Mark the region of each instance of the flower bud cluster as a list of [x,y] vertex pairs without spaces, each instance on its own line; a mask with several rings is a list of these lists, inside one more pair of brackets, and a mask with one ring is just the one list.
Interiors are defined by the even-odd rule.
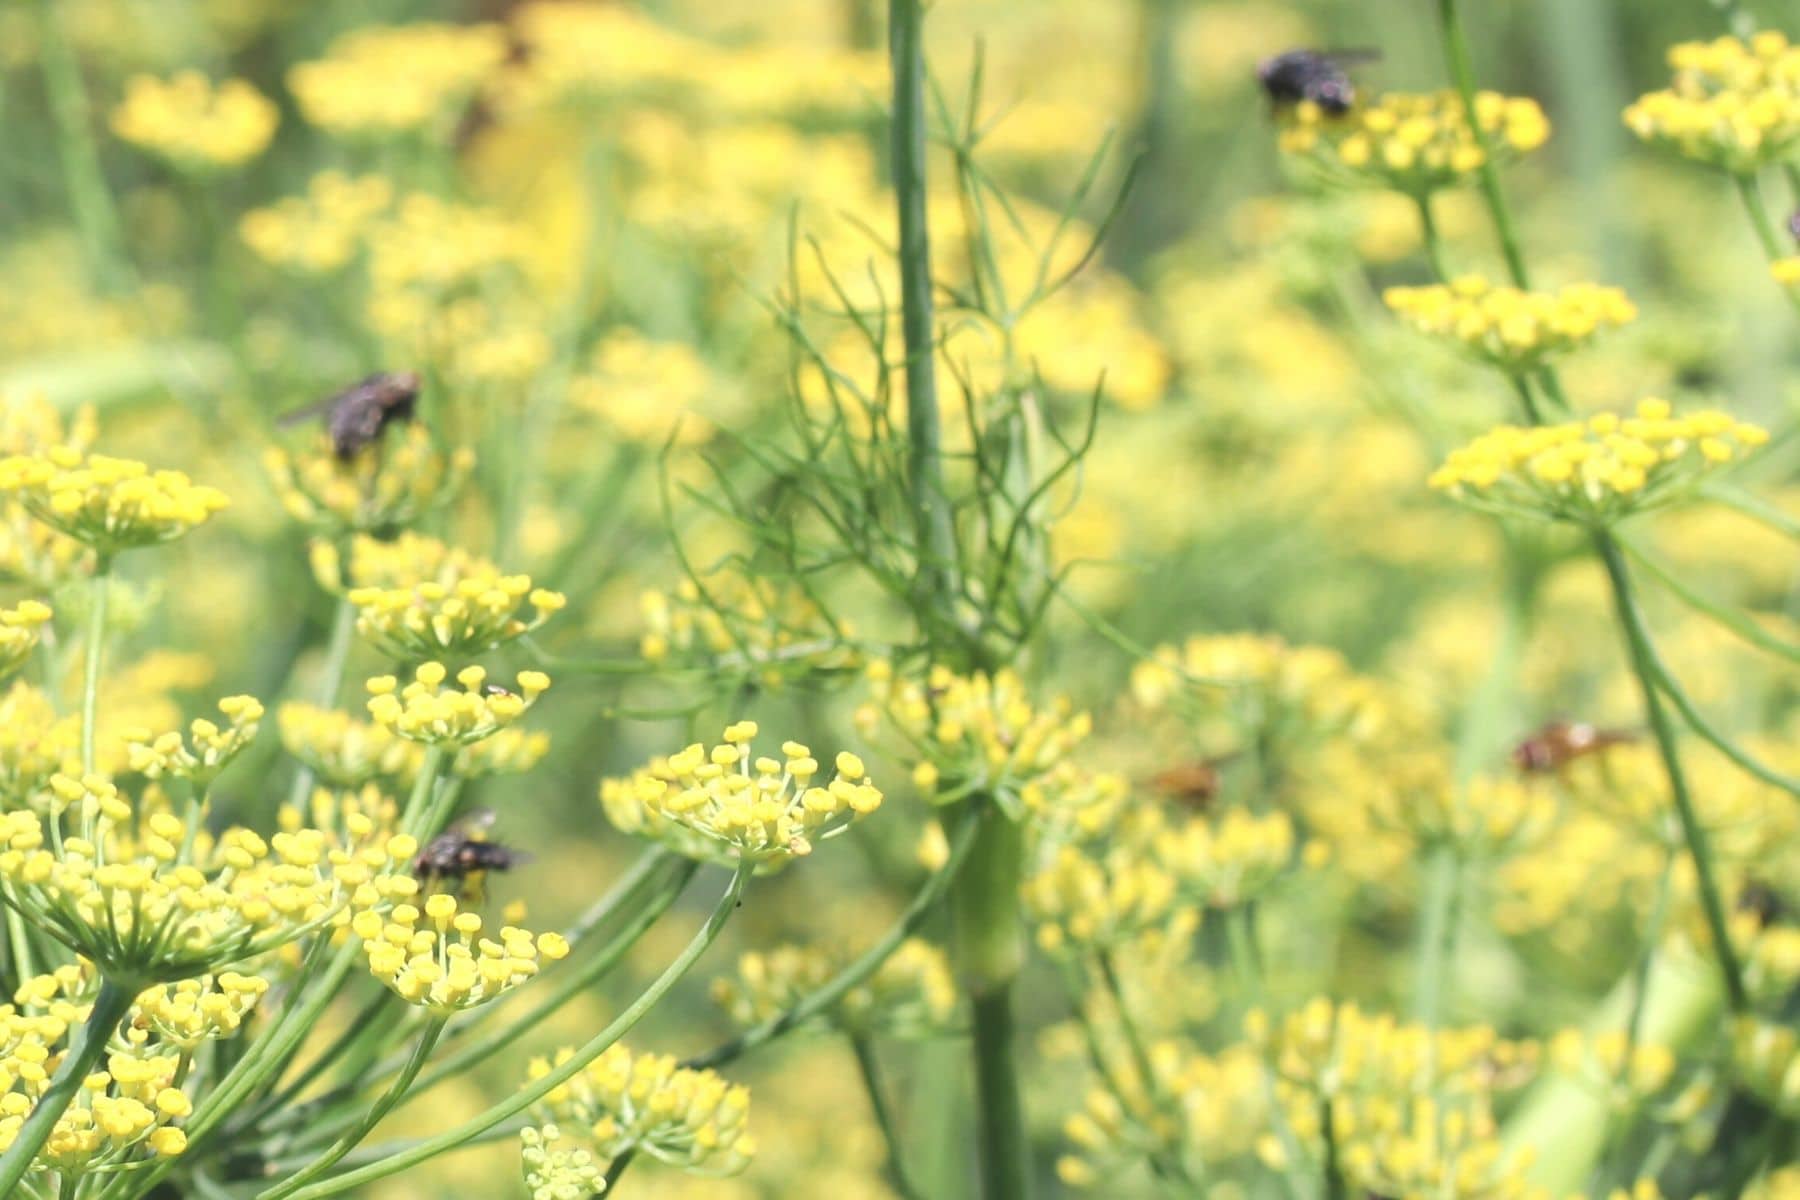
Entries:
[[270,206],[248,211],[239,222],[239,234],[247,246],[266,263],[303,274],[328,275],[345,267],[362,252],[364,238],[374,223],[390,209],[394,199],[393,183],[383,175],[351,176],[329,169],[312,177],[304,196],[287,197]]
[[521,1159],[525,1183],[533,1200],[585,1200],[601,1192],[605,1186],[604,1175],[592,1152],[584,1147],[564,1147],[560,1128],[554,1124],[546,1124],[541,1127],[527,1127],[521,1131]]
[[1767,164],[1788,160],[1800,139],[1800,53],[1781,32],[1763,31],[1747,41],[1727,36],[1708,42],[1681,43],[1670,48],[1667,59],[1674,73],[1670,87],[1644,95],[1624,111],[1624,122],[1641,140],[1665,146],[1684,156],[1736,174],[1751,174]]
[[[1421,197],[1469,178],[1485,164],[1486,154],[1470,127],[1460,94],[1449,90],[1428,94],[1386,93],[1341,115],[1333,115],[1307,100],[1284,112],[1280,143],[1283,151],[1319,167],[1329,176],[1357,185],[1381,187]],[[1502,157],[1526,153],[1540,147],[1549,137],[1549,123],[1535,100],[1482,91],[1475,98],[1476,116],[1488,147]]]
[[306,765],[322,783],[336,789],[356,789],[372,782],[398,788],[410,784],[419,769],[424,754],[416,743],[406,740],[385,724],[359,720],[345,712],[296,701],[283,704],[277,714],[280,737],[285,751]]
[[473,562],[468,573],[449,578],[423,578],[401,586],[353,586],[346,598],[358,608],[357,632],[380,651],[399,662],[441,658],[464,659],[478,656],[539,627],[567,604],[563,594],[532,586],[528,575],[502,575],[489,564]]
[[[920,938],[908,938],[889,956],[871,978],[844,994],[822,1017],[832,1026],[862,1036],[913,1037],[943,1032],[957,1005],[957,988],[944,950]],[[748,1028],[781,1015],[834,978],[849,963],[851,955],[820,947],[789,944],[740,956],[735,975],[714,980],[711,994],[735,1024]]]
[[215,975],[205,975],[168,984],[156,984],[138,995],[132,1015],[125,1022],[130,1040],[152,1038],[190,1054],[206,1041],[234,1037],[271,986],[265,977],[228,971]]
[[486,683],[486,670],[478,666],[466,667],[455,676],[458,687],[444,687],[448,672],[441,663],[427,662],[416,669],[413,681],[401,688],[395,676],[374,677],[368,681],[368,710],[378,724],[407,740],[430,745],[468,746],[485,739],[519,719],[551,684],[547,676],[537,671],[522,671],[516,679],[517,692]]
[[223,698],[218,706],[227,723],[222,727],[209,719],[197,718],[191,722],[187,741],[176,730],[157,735],[141,730],[130,730],[125,735],[128,768],[155,780],[167,776],[186,779],[202,792],[256,735],[265,709],[254,697],[240,695]]
[[0,493],[13,493],[38,520],[104,554],[175,540],[228,506],[228,499],[216,489],[195,484],[180,470],[152,470],[142,462],[83,452],[69,447],[55,447],[40,456],[16,456],[0,460]]
[[1495,285],[1480,275],[1467,275],[1441,285],[1387,288],[1382,297],[1389,308],[1420,333],[1449,340],[1481,359],[1514,374],[1531,371],[1549,359],[1583,347],[1604,329],[1620,327],[1635,319],[1637,311],[1621,289],[1588,283],[1573,284],[1553,292],[1536,292]]
[[492,1001],[537,975],[543,962],[560,960],[570,952],[568,941],[553,931],[537,935],[511,925],[500,928],[497,939],[483,936],[484,922],[479,913],[459,909],[458,900],[448,893],[435,893],[424,900],[422,908],[414,903],[400,903],[385,912],[376,907],[358,911],[352,921],[353,931],[362,938],[370,972],[400,998],[443,1016]]

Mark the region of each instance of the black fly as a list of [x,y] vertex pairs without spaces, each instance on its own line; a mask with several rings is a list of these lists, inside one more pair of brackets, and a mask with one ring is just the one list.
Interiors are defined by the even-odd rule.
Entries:
[[493,810],[475,809],[451,825],[425,845],[416,856],[413,865],[414,876],[425,882],[451,881],[478,894],[482,877],[489,871],[506,871],[530,861],[530,855],[489,840],[488,833],[496,819]]
[[1340,115],[1348,111],[1355,102],[1355,87],[1345,69],[1346,65],[1379,59],[1379,52],[1372,50],[1354,50],[1331,52],[1295,49],[1262,60],[1257,69],[1258,78],[1271,101],[1278,107],[1311,101],[1329,114]]
[[375,373],[319,402],[283,415],[278,422],[284,425],[323,415],[335,455],[342,460],[352,459],[362,450],[375,443],[390,425],[413,419],[421,386],[420,374],[410,371]]

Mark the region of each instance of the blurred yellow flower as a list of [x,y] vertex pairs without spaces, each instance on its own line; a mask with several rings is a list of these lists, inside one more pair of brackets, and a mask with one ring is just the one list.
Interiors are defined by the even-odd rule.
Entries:
[[230,79],[215,86],[197,71],[184,71],[167,80],[141,75],[129,80],[124,98],[112,113],[112,128],[119,137],[161,157],[180,168],[199,171],[237,166],[259,155],[272,137],[279,119],[275,105],[244,80]]

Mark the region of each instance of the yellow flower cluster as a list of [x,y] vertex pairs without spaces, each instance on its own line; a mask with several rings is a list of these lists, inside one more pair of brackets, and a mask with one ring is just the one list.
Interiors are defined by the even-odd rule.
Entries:
[[[296,833],[309,826],[323,833],[332,848],[359,849],[373,843],[382,843],[396,831],[400,807],[394,798],[370,784],[356,789],[315,788],[303,807],[285,804],[277,812],[278,826],[285,832]],[[424,753],[417,747],[404,742],[420,757]]]
[[336,135],[383,137],[422,132],[446,132],[485,78],[504,60],[507,52],[506,36],[500,26],[421,23],[407,26],[362,28],[334,40],[323,59],[297,64],[288,73],[288,84],[306,121]]
[[1792,1027],[1746,1016],[1733,1022],[1730,1033],[1730,1058],[1737,1080],[1781,1113],[1790,1117],[1800,1112],[1800,1036]]
[[558,961],[569,953],[570,945],[560,934],[549,932],[537,935],[508,924],[498,931],[498,940],[483,936],[484,921],[478,912],[461,911],[454,895],[439,892],[425,899],[422,909],[414,903],[399,903],[386,912],[373,908],[357,911],[351,928],[363,941],[371,974],[404,1000],[444,1015],[490,1002],[535,977],[543,961]]
[[27,600],[9,609],[0,609],[0,681],[17,672],[29,659],[38,643],[41,628],[50,621],[53,614],[49,606],[37,601]]
[[526,1186],[533,1200],[583,1200],[602,1191],[605,1185],[604,1175],[592,1152],[584,1147],[561,1147],[562,1133],[554,1123],[540,1127],[527,1127],[521,1131],[521,1158]]
[[461,749],[453,763],[453,773],[463,780],[501,774],[522,774],[530,771],[541,761],[549,749],[551,742],[549,733],[509,727],[498,731],[491,736]]
[[1327,997],[1316,997],[1276,1022],[1259,1012],[1246,1019],[1246,1034],[1283,1081],[1317,1091],[1365,1089],[1400,1093],[1411,1089],[1439,1089],[1451,1092],[1483,1090],[1499,1082],[1522,1083],[1536,1064],[1539,1049],[1533,1043],[1504,1040],[1489,1026],[1435,1029],[1400,1021],[1388,1014],[1370,1013],[1352,1003],[1336,1004]]
[[[728,1175],[744,1169],[757,1149],[748,1129],[749,1092],[740,1085],[732,1085],[714,1072],[681,1068],[672,1056],[634,1054],[622,1044],[614,1044],[568,1082],[550,1091],[540,1106],[549,1118],[565,1126],[585,1130],[600,1158],[608,1162],[627,1152],[643,1153],[663,1163],[712,1175]],[[536,1058],[528,1066],[528,1079],[540,1079],[573,1055],[565,1048],[551,1060]]]
[[1580,348],[1604,328],[1617,328],[1634,320],[1638,312],[1621,289],[1582,282],[1551,292],[1531,292],[1508,286],[1496,286],[1480,275],[1466,275],[1443,285],[1389,288],[1382,296],[1388,307],[1419,332],[1449,340],[1482,359],[1515,374],[1531,370],[1550,358]]
[[191,722],[187,741],[176,730],[157,735],[139,729],[124,734],[129,769],[155,779],[170,776],[187,780],[202,793],[257,733],[264,710],[261,702],[245,694],[223,698],[218,706],[227,723],[223,726],[202,717]]
[[859,729],[871,737],[885,720],[906,742],[910,756],[919,758],[913,781],[933,803],[948,803],[977,793],[988,794],[1015,812],[1024,804],[1026,790],[1054,771],[1091,732],[1092,719],[1061,696],[1045,707],[1036,707],[1019,676],[1010,670],[963,676],[936,665],[923,682],[897,676],[891,663],[880,659],[867,668],[872,699],[858,708],[855,718]]
[[1599,414],[1586,420],[1534,427],[1500,426],[1453,452],[1430,478],[1430,485],[1471,506],[1506,513],[1532,515],[1588,525],[1604,525],[1629,514],[1670,502],[1701,478],[1767,442],[1768,432],[1717,410],[1700,410],[1676,417],[1666,401],[1650,398],[1639,403],[1634,415]]
[[[135,823],[132,807],[109,781],[93,777],[79,779],[54,776],[43,804],[47,811],[16,810],[0,817],[0,878],[9,884],[11,903],[42,929],[116,978],[168,982],[213,972],[267,952],[335,922],[355,894],[370,908],[388,896],[393,879],[384,847],[370,847],[356,854],[328,848],[325,834],[310,829],[278,834],[267,841],[245,828],[229,829],[215,839],[164,810],[150,813]],[[64,814],[72,814],[72,832],[64,835]]]
[[416,668],[413,681],[401,689],[395,676],[374,677],[368,681],[368,709],[377,723],[405,739],[430,745],[470,745],[483,740],[516,721],[550,685],[548,677],[538,671],[522,671],[517,677],[517,693],[488,683],[486,670],[478,666],[466,667],[455,676],[460,688],[444,688],[447,672],[442,663],[428,662]]
[[[956,1008],[957,990],[944,950],[920,938],[910,938],[900,944],[870,979],[848,992],[821,1017],[832,1026],[861,1036],[920,1037],[942,1033]],[[768,951],[749,952],[740,957],[734,977],[715,979],[711,995],[736,1025],[749,1028],[784,1013],[832,979],[848,964],[850,955],[813,946],[783,945]]]
[[1643,95],[1624,111],[1625,124],[1641,139],[1668,147],[1687,157],[1738,174],[1751,174],[1765,164],[1787,160],[1800,140],[1800,54],[1780,32],[1763,31],[1746,42],[1734,37],[1678,44],[1670,49],[1667,57],[1674,74],[1670,87]]
[[[186,1135],[171,1122],[187,1117],[193,1109],[189,1098],[177,1085],[182,1059],[177,1055],[114,1052],[107,1057],[105,1070],[93,1072],[83,1081],[72,1104],[60,1116],[34,1162],[36,1168],[63,1172],[67,1179],[104,1169],[115,1170],[153,1156],[174,1157],[186,1149]],[[22,1087],[0,1096],[0,1151],[11,1145],[50,1080],[48,1039],[28,1041],[14,1049],[3,1063]]]
[[1621,1112],[1638,1109],[1668,1088],[1677,1064],[1675,1055],[1668,1046],[1644,1041],[1632,1046],[1622,1030],[1591,1034],[1578,1029],[1566,1029],[1551,1037],[1546,1047],[1546,1060],[1557,1070],[1580,1079]]
[[228,971],[217,975],[206,975],[169,984],[157,984],[140,993],[135,1000],[135,1013],[124,1023],[133,1042],[151,1036],[188,1054],[207,1041],[234,1037],[271,985],[265,977]]
[[180,470],[152,470],[141,462],[82,452],[69,447],[55,447],[38,457],[17,456],[0,460],[0,493],[13,493],[38,520],[106,555],[176,539],[228,506],[227,498],[215,488],[196,485]]
[[726,728],[722,743],[710,749],[696,743],[673,755],[655,759],[629,777],[603,780],[599,798],[608,817],[621,831],[655,838],[688,857],[779,864],[811,853],[816,840],[832,837],[880,806],[883,794],[867,779],[863,761],[847,751],[837,754],[833,779],[823,786],[817,783],[821,766],[808,747],[793,741],[782,743],[783,758],[753,757],[750,744],[759,731],[755,722],[741,721]]
[[196,71],[184,71],[167,80],[141,75],[129,80],[124,98],[112,113],[112,128],[119,137],[187,170],[207,170],[234,167],[259,155],[270,142],[280,118],[275,105],[244,80],[230,79],[216,86]]
[[1152,842],[1155,857],[1176,882],[1181,894],[1216,908],[1232,908],[1254,899],[1292,865],[1296,836],[1291,818],[1283,811],[1259,814],[1233,807],[1216,819],[1192,819],[1161,831]]
[[20,681],[15,683],[0,699],[0,809],[20,806],[46,786],[51,776],[79,761],[80,724],[78,715],[60,716],[47,694]]
[[1053,955],[1084,955],[1120,947],[1167,922],[1177,898],[1177,879],[1133,845],[1120,844],[1102,850],[1070,845],[1059,847],[1047,864],[1027,878],[1022,893],[1025,908],[1036,926],[1035,937],[1040,948]]
[[336,542],[325,538],[314,539],[309,547],[309,558],[315,578],[324,590],[339,595],[351,588],[403,588],[427,581],[450,585],[467,576],[499,572],[486,560],[464,549],[407,529],[390,541],[359,532],[350,539],[347,564]]
[[465,446],[445,455],[435,445],[428,429],[413,423],[397,438],[391,437],[346,461],[335,453],[329,438],[321,431],[313,448],[299,455],[271,446],[264,454],[264,466],[285,509],[291,517],[328,536],[406,526],[453,499],[470,473],[475,457]]
[[1162,1040],[1148,1047],[1149,1087],[1144,1086],[1134,1065],[1119,1064],[1105,1084],[1088,1090],[1080,1108],[1063,1121],[1063,1134],[1076,1151],[1057,1160],[1057,1176],[1070,1187],[1092,1188],[1134,1162],[1150,1161],[1217,1165],[1250,1152],[1269,1121],[1265,1067],[1253,1049],[1245,1045],[1230,1046],[1215,1056],[1200,1053],[1182,1041]]
[[569,404],[604,418],[624,440],[659,447],[674,434],[679,445],[699,444],[712,434],[712,424],[701,412],[725,387],[691,345],[680,342],[653,341],[634,329],[622,328],[604,336],[593,352],[590,369],[569,383]]
[[[1469,126],[1461,97],[1453,90],[1427,94],[1387,93],[1338,117],[1308,101],[1285,111],[1280,141],[1281,150],[1318,166],[1332,177],[1422,197],[1473,175],[1486,161],[1482,145]],[[1549,137],[1549,123],[1536,101],[1481,91],[1476,97],[1476,115],[1486,144],[1498,155],[1522,154],[1540,147]]]
[[368,232],[395,202],[392,182],[382,175],[352,176],[330,169],[313,177],[303,197],[288,197],[271,206],[248,211],[239,222],[239,233],[246,245],[267,263],[306,274],[328,274],[344,268],[361,253]]
[[478,656],[535,629],[566,605],[563,594],[534,586],[527,575],[503,575],[494,565],[472,559],[456,563],[447,559],[434,577],[416,577],[396,586],[361,586],[350,589],[346,598],[357,607],[356,632],[382,653],[400,662],[442,658],[466,659]]
[[[47,594],[81,573],[89,553],[83,545],[34,519],[22,504],[0,496],[0,572],[16,578]],[[81,408],[65,423],[60,411],[44,397],[36,396],[28,398],[0,397],[0,457],[35,456],[61,445],[85,452],[97,438],[97,418],[91,406]]]
[[410,782],[418,772],[423,752],[417,745],[404,739],[387,726],[358,720],[347,713],[302,702],[289,702],[278,710],[279,733],[285,751],[308,766],[321,782],[332,788],[355,789],[373,782],[397,787]]
[[700,664],[727,674],[754,674],[764,686],[778,686],[791,673],[848,669],[857,659],[844,640],[850,629],[841,624],[836,634],[816,604],[797,587],[782,587],[765,578],[750,578],[736,572],[708,577],[704,592],[693,580],[683,580],[672,592],[646,591],[639,602],[647,629],[640,641],[640,654],[652,664]]

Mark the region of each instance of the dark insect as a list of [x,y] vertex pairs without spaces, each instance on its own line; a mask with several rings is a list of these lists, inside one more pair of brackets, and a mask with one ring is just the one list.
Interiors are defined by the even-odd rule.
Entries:
[[1278,107],[1312,101],[1329,114],[1340,115],[1348,111],[1355,102],[1355,87],[1345,68],[1353,63],[1371,61],[1381,57],[1376,50],[1352,50],[1332,52],[1294,49],[1264,59],[1256,68],[1259,81],[1272,102]]
[[1558,770],[1574,760],[1610,747],[1637,741],[1637,735],[1626,731],[1601,729],[1583,722],[1550,721],[1516,745],[1511,755],[1515,768],[1525,773],[1543,773]]
[[530,855],[489,840],[488,833],[497,818],[491,809],[476,809],[452,824],[420,850],[413,863],[413,873],[424,882],[453,881],[472,895],[478,895],[482,879],[487,872],[509,870],[532,860]]
[[420,374],[410,371],[375,373],[319,402],[283,415],[278,422],[284,426],[323,415],[335,455],[341,460],[353,459],[361,450],[375,443],[390,425],[409,421],[413,418],[421,385]]
[[1737,910],[1755,915],[1759,928],[1766,928],[1785,919],[1789,914],[1788,905],[1780,892],[1770,885],[1752,878],[1745,883],[1737,901]]

